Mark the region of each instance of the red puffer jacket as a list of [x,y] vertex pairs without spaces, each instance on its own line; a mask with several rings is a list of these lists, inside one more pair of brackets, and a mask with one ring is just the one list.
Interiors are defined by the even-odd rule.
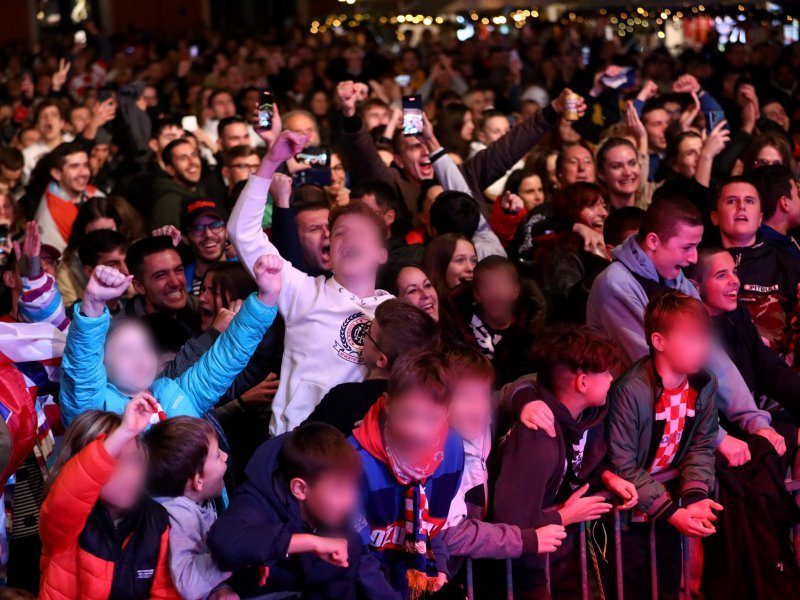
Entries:
[[149,598],[180,599],[169,574],[168,555],[169,526],[167,513],[154,501],[147,499],[117,525],[111,520],[107,510],[98,503],[100,492],[113,475],[117,461],[106,452],[102,435],[66,463],[54,482],[41,509],[40,531],[43,547],[41,562],[42,575],[39,598],[45,600],[96,600],[109,597],[131,599]]

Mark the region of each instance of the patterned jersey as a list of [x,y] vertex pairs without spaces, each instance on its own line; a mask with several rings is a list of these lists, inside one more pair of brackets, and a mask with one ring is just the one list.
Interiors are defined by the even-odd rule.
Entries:
[[663,432],[653,463],[648,471],[653,474],[669,468],[679,448],[687,417],[694,417],[697,393],[689,384],[688,380],[680,387],[672,390],[665,388],[656,404],[655,413],[655,421],[665,421]]

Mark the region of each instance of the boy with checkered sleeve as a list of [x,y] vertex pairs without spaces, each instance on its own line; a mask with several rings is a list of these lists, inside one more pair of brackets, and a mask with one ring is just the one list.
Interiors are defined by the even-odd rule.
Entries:
[[[714,484],[714,444],[718,431],[718,418],[715,400],[716,381],[713,375],[703,369],[711,344],[711,321],[706,309],[697,299],[672,291],[651,300],[645,311],[644,324],[650,355],[639,360],[612,386],[609,397],[609,413],[606,431],[609,459],[615,473],[636,486],[640,502],[623,531],[622,548],[625,598],[651,598],[648,563],[650,519],[655,519],[656,532],[659,598],[678,598],[681,578],[681,534],[692,537],[705,537],[715,533],[716,512],[724,508],[709,498]],[[664,486],[653,478],[658,472],[675,468],[679,474],[678,480]]]

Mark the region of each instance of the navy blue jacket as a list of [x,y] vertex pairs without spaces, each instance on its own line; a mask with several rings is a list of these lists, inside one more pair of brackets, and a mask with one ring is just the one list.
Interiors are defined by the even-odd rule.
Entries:
[[[393,591],[380,571],[378,562],[363,545],[356,531],[325,531],[314,529],[302,521],[299,503],[290,493],[287,482],[277,471],[277,457],[288,433],[262,443],[246,467],[247,481],[238,489],[227,511],[217,521],[208,534],[208,544],[221,566],[229,570],[252,566],[268,566],[269,570],[267,581],[260,593],[283,591],[302,591],[302,599],[350,600],[360,597],[383,600],[398,600],[399,595]],[[330,537],[344,537],[349,539],[347,568],[336,567],[309,553],[286,556],[292,534],[309,533]]]

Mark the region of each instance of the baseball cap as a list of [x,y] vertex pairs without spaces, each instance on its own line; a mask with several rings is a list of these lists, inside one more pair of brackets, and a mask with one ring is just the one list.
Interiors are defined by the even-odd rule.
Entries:
[[220,220],[227,221],[227,213],[221,203],[213,199],[201,197],[202,198],[193,198],[185,201],[182,206],[180,221],[180,227],[182,232],[186,232],[198,216],[207,215],[218,217]]

